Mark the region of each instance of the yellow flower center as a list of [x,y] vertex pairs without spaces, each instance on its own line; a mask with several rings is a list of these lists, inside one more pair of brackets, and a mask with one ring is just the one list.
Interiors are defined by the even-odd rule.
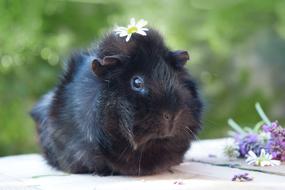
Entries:
[[136,26],[132,26],[128,28],[127,33],[130,34],[134,33],[138,31],[138,28]]

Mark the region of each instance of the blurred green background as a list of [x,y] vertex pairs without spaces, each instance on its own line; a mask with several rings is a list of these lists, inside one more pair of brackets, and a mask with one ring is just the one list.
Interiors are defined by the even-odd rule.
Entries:
[[230,116],[240,123],[246,125],[254,125],[259,119],[254,109],[255,102],[260,102],[270,118],[285,123],[285,11],[285,0],[279,0],[155,0],[134,1],[94,0],[45,1],[39,0],[0,0],[0,156],[38,151],[34,124],[28,113],[38,98],[56,84],[64,60],[74,50],[88,47],[116,24],[121,25],[126,25],[131,17],[146,19],[150,25],[161,31],[170,47],[174,49],[186,49],[190,51],[192,60],[186,65],[199,82],[205,102],[204,128],[199,138],[213,138],[226,136],[228,129],[227,120]]

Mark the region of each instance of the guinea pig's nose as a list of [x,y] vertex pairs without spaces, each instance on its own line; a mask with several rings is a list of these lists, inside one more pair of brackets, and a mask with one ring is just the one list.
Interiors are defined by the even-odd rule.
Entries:
[[174,126],[174,122],[172,121],[174,121],[173,116],[171,113],[166,112],[162,113],[163,131],[162,130],[163,136],[167,137],[165,136],[171,136],[171,135],[173,131]]
[[171,120],[171,115],[168,113],[163,113],[163,118],[167,121]]

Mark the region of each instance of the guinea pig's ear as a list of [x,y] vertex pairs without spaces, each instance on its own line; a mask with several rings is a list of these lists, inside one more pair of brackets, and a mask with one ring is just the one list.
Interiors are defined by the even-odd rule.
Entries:
[[171,51],[170,54],[172,58],[173,58],[176,65],[179,66],[184,66],[186,63],[190,58],[189,53],[187,51],[183,50],[178,50],[176,51]]
[[103,75],[111,69],[116,66],[123,64],[127,60],[127,56],[121,55],[113,55],[111,56],[106,56],[102,58],[104,59],[95,58],[92,62],[92,69],[94,73],[98,76],[102,76]]

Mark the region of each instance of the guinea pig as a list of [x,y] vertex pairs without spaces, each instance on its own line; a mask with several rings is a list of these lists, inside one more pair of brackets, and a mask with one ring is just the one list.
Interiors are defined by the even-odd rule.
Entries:
[[100,175],[148,175],[165,171],[182,162],[184,154],[189,148],[192,141],[201,127],[202,102],[195,82],[184,66],[189,58],[187,51],[172,51],[166,46],[162,37],[156,30],[150,29],[145,36],[134,34],[128,42],[113,32],[108,33],[96,46],[88,50],[73,54],[67,63],[59,83],[39,101],[31,111],[31,115],[36,122],[40,145],[44,156],[50,165],[60,170],[71,173],[92,173]]

